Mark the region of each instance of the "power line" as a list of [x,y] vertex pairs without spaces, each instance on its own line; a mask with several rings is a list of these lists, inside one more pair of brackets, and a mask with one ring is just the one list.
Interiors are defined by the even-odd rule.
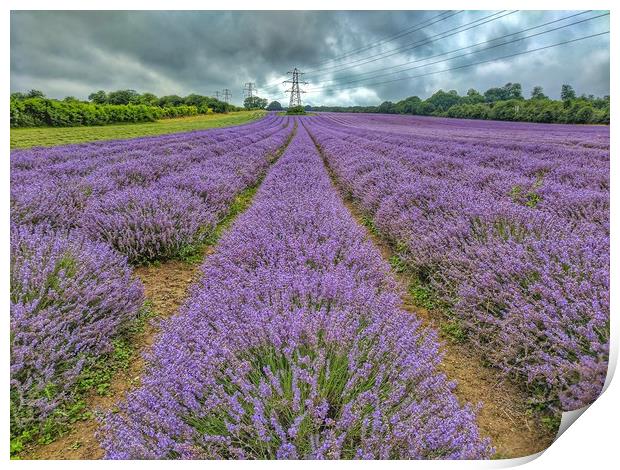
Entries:
[[[394,35],[390,36],[371,44],[348,52],[339,56],[321,61],[315,63],[318,65],[322,63],[336,61],[348,56],[357,54],[361,52],[378,46],[384,43],[393,41],[393,40],[420,30],[439,22],[464,12],[464,10],[460,10],[455,12],[450,11],[441,13],[404,30],[398,32]],[[448,15],[436,21],[431,21],[446,14]]]
[[[490,46],[482,49],[461,54],[445,59],[399,70],[384,73],[368,77],[338,83],[337,85],[342,85],[364,81],[382,77],[429,66],[454,60],[460,58],[479,53],[510,44],[566,28],[571,26],[589,21],[609,15],[609,13],[605,13],[599,15],[536,33],[520,37],[501,43]],[[495,41],[503,38],[520,34],[529,30],[536,29],[549,24],[566,19],[562,18],[545,24],[523,30],[496,38],[476,44],[467,46],[457,49],[425,58],[418,59],[413,61],[393,67],[401,67],[409,63],[415,63],[455,52]],[[326,86],[312,88],[315,90],[328,88],[334,85]],[[578,14],[570,16],[577,16]]]
[[[343,55],[321,61],[315,62],[316,66],[322,63],[336,61],[340,60],[345,57],[359,53],[365,50],[371,49],[381,44],[420,30],[439,22],[464,12],[464,9],[453,13],[450,11],[441,13],[413,26],[401,31],[394,35],[383,39],[377,42],[348,52]],[[281,82],[272,82],[263,86],[264,89],[268,88],[272,88],[281,84]],[[446,14],[447,12],[448,15],[435,21],[431,21]]]
[[[500,19],[507,16],[517,13],[519,10],[507,12],[503,9],[502,11],[486,16],[465,24],[455,27],[434,35],[422,41],[413,42],[388,51],[364,58],[360,59],[335,67],[329,67],[321,69],[315,69],[314,72],[332,69],[342,70],[356,67],[387,58],[407,50],[415,49],[424,45],[430,44],[439,40],[459,34],[466,31]],[[312,71],[307,73],[310,75]]]
[[[301,93],[305,93],[306,91],[300,90],[299,86],[300,82],[299,80],[303,73],[295,67],[292,71],[286,72],[292,75],[291,79],[283,82],[284,83],[291,83],[291,88],[285,92],[291,92],[290,98],[289,107],[302,106]],[[301,84],[307,84],[307,82],[302,81]]]
[[[361,76],[375,73],[389,69],[401,67],[410,64],[416,63],[456,52],[489,43],[512,36],[543,27],[578,16],[591,12],[593,10],[588,10],[574,14],[531,27],[481,42],[438,54],[409,61],[396,65],[359,73],[357,75],[344,78],[355,78]],[[332,82],[349,83],[351,82],[341,82],[342,78],[328,80],[327,82]],[[391,74],[409,70],[409,69],[398,70],[390,73]],[[369,77],[368,79],[377,77]]]
[[398,54],[404,50],[411,50],[466,31],[500,19],[518,12],[518,10],[507,12],[501,9],[501,11],[488,15],[465,24],[450,28],[445,31],[436,34],[422,41],[413,42],[400,47],[364,58],[358,59],[354,61],[337,66],[326,67],[322,69],[314,69],[314,72],[324,70],[335,69],[331,73],[341,70],[353,68]]
[[[331,91],[359,88],[362,86],[374,86],[404,80],[423,77],[450,71],[458,70],[484,64],[515,57],[552,48],[604,35],[610,33],[610,30],[585,36],[579,38],[568,40],[553,44],[532,49],[485,60],[445,69],[441,70],[433,71],[422,74],[410,76],[400,77],[389,80],[357,86],[327,88]],[[314,92],[320,89],[311,89],[307,92]]]

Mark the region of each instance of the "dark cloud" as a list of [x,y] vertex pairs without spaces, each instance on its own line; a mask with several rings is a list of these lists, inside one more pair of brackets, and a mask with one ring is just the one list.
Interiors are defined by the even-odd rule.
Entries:
[[[441,11],[361,11],[221,12],[199,11],[152,12],[86,11],[79,12],[45,11],[18,11],[11,13],[11,91],[37,88],[54,97],[74,96],[85,97],[94,90],[128,88],[160,94],[212,94],[214,90],[232,89],[234,102],[241,103],[243,82],[256,81],[262,96],[285,101],[284,87],[279,84],[288,70],[295,66],[308,71],[309,91],[303,98],[311,104],[374,104],[383,100],[394,100],[413,95],[425,97],[438,89],[455,89],[462,93],[471,87],[482,90],[508,82],[521,82],[525,91],[541,84],[549,95],[557,97],[562,83],[571,83],[579,93],[609,94],[609,35],[602,36],[510,59],[467,68],[382,84],[377,82],[455,67],[609,30],[609,16],[604,17],[465,57],[448,60],[459,53],[448,54],[427,60],[423,59],[535,26],[576,13],[572,12],[518,12],[445,38],[458,27],[496,13],[483,11],[466,11],[389,41],[383,40],[421,23],[432,21]],[[523,33],[521,37],[604,13],[593,12]],[[369,77],[409,67],[418,68],[375,79]],[[380,53],[381,60],[361,64]],[[360,78],[368,80],[347,85],[342,83]],[[444,61],[427,67],[423,65],[440,60]],[[384,58],[396,49],[398,53]],[[477,48],[494,45],[496,41]]]

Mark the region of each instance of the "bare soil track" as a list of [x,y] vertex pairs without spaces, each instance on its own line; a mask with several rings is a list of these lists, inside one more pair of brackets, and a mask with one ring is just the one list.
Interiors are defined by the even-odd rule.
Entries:
[[[496,450],[496,458],[514,458],[535,454],[549,447],[555,438],[557,431],[544,427],[533,413],[528,403],[528,394],[516,384],[504,379],[497,370],[484,365],[483,358],[466,344],[457,342],[442,332],[441,326],[446,320],[440,312],[430,311],[417,305],[408,290],[412,280],[409,274],[396,272],[393,268],[393,275],[401,286],[403,303],[403,308],[420,319],[424,325],[437,331],[444,356],[440,367],[449,379],[457,383],[455,393],[461,403],[469,402],[473,405],[483,404],[478,414],[478,423],[482,436],[489,437]],[[348,209],[361,226],[365,226],[364,222],[365,214],[346,193],[338,183],[337,178],[329,166],[320,146],[314,141],[334,184]],[[380,251],[383,257],[387,262],[396,255],[387,241],[371,231],[367,229],[367,236]]]
[[[93,392],[87,399],[87,407],[95,416],[73,424],[68,432],[48,444],[31,446],[18,457],[25,459],[58,460],[85,460],[102,459],[104,454],[96,435],[99,425],[96,415],[114,408],[115,404],[124,399],[128,392],[139,386],[141,377],[146,365],[143,355],[150,350],[159,332],[157,321],[174,315],[187,297],[190,286],[200,279],[202,261],[215,251],[217,242],[224,231],[230,227],[238,215],[247,209],[251,204],[254,193],[263,181],[266,171],[253,188],[248,188],[239,195],[232,204],[228,215],[218,224],[213,233],[214,237],[209,244],[204,245],[195,262],[172,260],[156,265],[142,266],[135,268],[134,273],[143,283],[146,297],[155,316],[132,341],[133,355],[128,368],[115,374],[106,395],[102,396]],[[271,166],[284,153],[296,131],[296,126],[284,145],[270,159]]]
[[[141,280],[144,285],[146,297],[151,303],[152,309],[157,315],[154,320],[170,317],[176,312],[186,298],[189,286],[200,277],[200,264],[177,261],[170,261],[157,266],[145,266],[136,268],[135,273]],[[104,454],[96,438],[98,422],[94,417],[74,424],[69,432],[49,444],[38,446],[21,458],[27,459],[102,459]],[[127,393],[138,385],[145,366],[143,355],[153,344],[158,332],[156,320],[148,323],[143,332],[136,337],[133,345],[135,349],[134,357],[128,369],[115,374],[107,395],[101,396],[94,393],[87,399],[88,409],[95,411],[112,409],[116,402],[124,398]],[[211,246],[204,251],[206,256],[214,250]]]

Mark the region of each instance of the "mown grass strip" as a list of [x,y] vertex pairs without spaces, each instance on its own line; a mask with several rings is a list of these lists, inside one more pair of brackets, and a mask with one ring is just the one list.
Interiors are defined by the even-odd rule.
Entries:
[[223,114],[216,114],[202,115],[180,118],[167,119],[146,123],[117,124],[102,126],[63,127],[14,128],[10,129],[10,148],[19,148],[42,147],[106,140],[124,139],[192,131],[233,126],[247,123],[265,116],[265,111],[242,111]]

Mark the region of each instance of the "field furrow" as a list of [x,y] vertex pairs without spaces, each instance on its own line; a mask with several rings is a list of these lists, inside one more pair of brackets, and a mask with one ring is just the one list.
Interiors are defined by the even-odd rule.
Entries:
[[[571,151],[561,148],[531,156],[529,146],[516,147],[508,154],[490,154],[485,145],[472,148],[435,129],[435,141],[429,143],[425,134],[419,141],[413,128],[408,136],[365,128],[363,117],[358,127],[335,126],[331,119],[321,116],[310,119],[309,128],[342,186],[363,209],[375,229],[391,242],[401,260],[413,271],[420,282],[421,296],[435,301],[475,347],[496,367],[528,386],[533,401],[544,407],[567,410],[590,404],[600,393],[607,372],[609,325],[609,154],[600,149]],[[488,172],[483,163],[495,159],[506,168]],[[564,184],[559,177],[567,163],[560,160],[563,154],[571,163]]]
[[301,126],[294,141],[266,177],[251,208],[241,216],[203,267],[203,280],[195,286],[181,313],[169,321],[154,348],[143,385],[120,406],[120,412],[107,416],[104,443],[109,458],[370,458],[481,458],[489,455],[488,444],[479,437],[473,408],[460,406],[446,377],[436,369],[441,356],[433,332],[423,329],[415,317],[401,309],[398,291],[388,266],[343,205],[306,130]]
[[[111,150],[102,144],[90,146],[85,170],[81,146],[57,149],[48,154],[41,150],[17,152],[12,160],[14,184],[12,188],[11,278],[11,412],[12,452],[19,452],[31,442],[47,443],[54,440],[74,422],[90,417],[92,408],[84,400],[89,393],[109,394],[111,370],[117,366],[127,368],[127,356],[140,347],[136,328],[145,329],[142,284],[132,276],[127,261],[138,264],[155,262],[155,269],[165,259],[200,260],[230,221],[248,202],[262,176],[289,141],[294,124],[273,116],[244,128],[137,141],[135,151],[114,143]],[[28,191],[28,182],[40,183]]]

